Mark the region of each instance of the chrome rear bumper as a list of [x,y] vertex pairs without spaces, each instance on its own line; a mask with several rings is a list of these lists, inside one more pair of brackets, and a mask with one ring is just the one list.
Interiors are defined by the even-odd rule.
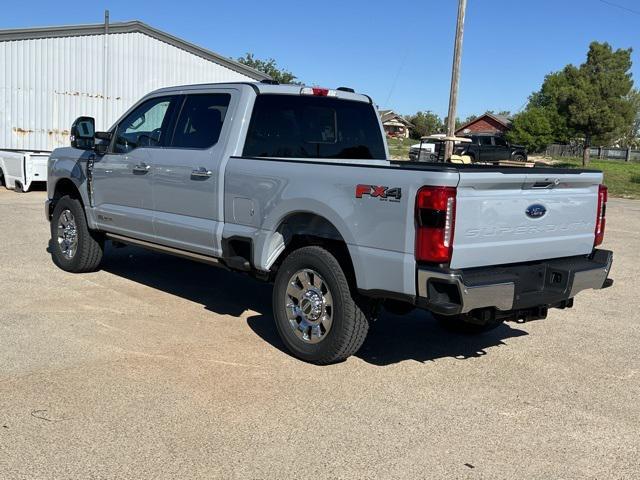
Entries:
[[422,267],[417,270],[417,288],[419,299],[419,304],[437,313],[452,315],[469,312],[476,309],[489,308],[505,311],[541,306],[553,307],[567,301],[584,289],[599,289],[611,284],[607,280],[612,263],[613,255],[611,251],[596,249],[590,257],[571,257],[539,262],[498,267],[477,268],[465,270],[445,270]]

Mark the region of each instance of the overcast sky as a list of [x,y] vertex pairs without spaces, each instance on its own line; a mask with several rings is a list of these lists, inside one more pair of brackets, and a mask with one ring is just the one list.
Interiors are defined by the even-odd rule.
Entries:
[[[236,57],[250,51],[260,58],[272,57],[307,83],[330,87],[349,86],[372,96],[381,108],[391,108],[401,113],[430,110],[445,116],[447,108],[457,0],[364,1],[360,0],[288,1],[152,1],[57,2],[31,0],[11,3],[0,17],[0,28],[10,28],[102,22],[104,8],[110,9],[112,21],[138,20],[226,56]],[[591,40],[607,41],[617,48],[633,47],[634,74],[640,87],[640,1],[630,0],[468,0],[459,102],[459,117],[488,110],[508,110],[515,112],[523,107],[532,91],[538,89],[545,75],[570,63],[582,63]]]

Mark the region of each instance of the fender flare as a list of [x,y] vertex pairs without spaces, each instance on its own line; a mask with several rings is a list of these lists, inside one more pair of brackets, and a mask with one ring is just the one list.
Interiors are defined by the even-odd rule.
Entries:
[[303,218],[307,216],[318,219],[318,225],[310,225],[310,231],[301,230],[297,233],[308,234],[331,240],[338,240],[343,242],[347,245],[355,242],[350,231],[341,216],[325,204],[316,201],[313,205],[308,205],[309,202],[307,198],[307,208],[286,210],[290,202],[280,206],[278,213],[271,216],[271,218],[266,220],[258,239],[254,247],[254,257],[257,261],[257,267],[264,271],[269,271],[285,249],[291,238],[291,232],[282,231],[288,220],[299,216]]

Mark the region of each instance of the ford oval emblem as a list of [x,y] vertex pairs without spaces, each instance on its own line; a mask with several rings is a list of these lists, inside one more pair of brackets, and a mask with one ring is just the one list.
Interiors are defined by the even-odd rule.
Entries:
[[539,204],[533,204],[528,207],[525,212],[528,217],[533,218],[539,218],[543,217],[546,213],[546,209],[543,205]]

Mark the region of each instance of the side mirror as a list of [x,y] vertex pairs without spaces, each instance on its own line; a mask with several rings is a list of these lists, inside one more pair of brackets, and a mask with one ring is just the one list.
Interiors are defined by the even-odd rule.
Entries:
[[70,133],[71,147],[84,150],[92,150],[95,145],[95,120],[91,117],[78,117],[72,125]]
[[99,132],[95,132],[95,139],[96,139],[94,148],[95,152],[99,155],[103,155],[107,152],[112,136],[112,132],[101,132],[97,131]]

